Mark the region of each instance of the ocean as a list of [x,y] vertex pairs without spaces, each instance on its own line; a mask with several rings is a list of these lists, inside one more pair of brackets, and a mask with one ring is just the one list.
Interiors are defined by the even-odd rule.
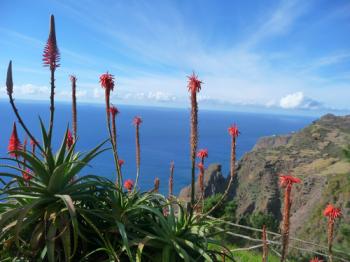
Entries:
[[[155,177],[160,178],[160,191],[166,194],[168,186],[169,168],[171,160],[175,161],[174,182],[174,192],[178,193],[182,188],[190,183],[190,175],[189,138],[190,126],[189,109],[175,109],[155,107],[128,106],[122,105],[118,107],[120,113],[117,117],[118,149],[120,158],[124,160],[123,173],[124,179],[134,179],[136,174],[135,153],[135,129],[132,123],[134,116],[140,116],[143,121],[140,128],[141,152],[141,162],[140,185],[141,190],[148,190],[152,188]],[[221,163],[223,172],[226,176],[229,172],[230,140],[227,130],[230,124],[236,123],[241,133],[237,141],[237,155],[240,159],[245,153],[251,150],[260,137],[283,134],[297,131],[311,123],[316,118],[305,116],[294,116],[253,113],[199,110],[199,148],[208,148],[209,157],[206,161],[206,165],[213,163]],[[91,149],[108,137],[106,126],[105,107],[99,104],[78,104],[78,135],[77,150],[84,151]],[[48,124],[49,109],[48,103],[38,102],[17,102],[18,108],[27,125],[40,141],[39,116]],[[7,146],[15,116],[7,102],[0,101],[0,154],[3,158],[7,153]],[[100,175],[115,180],[116,175],[111,151],[107,151],[98,157],[87,167],[82,171],[81,175],[88,174]],[[57,148],[63,138],[66,127],[71,121],[71,104],[62,102],[56,103],[54,137],[54,147]],[[19,133],[22,143],[24,139],[24,133],[18,124]]]

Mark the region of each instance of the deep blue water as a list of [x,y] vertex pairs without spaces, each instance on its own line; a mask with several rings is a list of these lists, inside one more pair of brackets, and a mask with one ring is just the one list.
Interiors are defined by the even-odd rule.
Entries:
[[[119,106],[120,113],[117,118],[119,156],[124,160],[123,173],[124,177],[134,179],[136,171],[135,162],[135,131],[132,122],[133,117],[137,115],[141,116],[143,120],[141,127],[141,166],[140,185],[142,190],[149,190],[153,185],[153,181],[156,176],[161,179],[160,189],[163,193],[167,191],[170,161],[175,160],[175,178],[174,189],[176,193],[184,186],[190,183],[189,132],[189,109],[175,109],[147,107]],[[223,171],[226,175],[229,170],[230,138],[227,129],[231,123],[237,123],[242,135],[238,138],[237,151],[239,157],[251,149],[260,137],[278,134],[284,134],[299,130],[312,122],[315,118],[309,117],[259,114],[200,110],[199,115],[199,148],[207,148],[209,152],[207,163],[222,163]],[[78,105],[78,132],[79,140],[76,148],[81,151],[89,150],[102,141],[107,138],[105,111],[103,105],[83,104]],[[18,108],[28,126],[36,136],[40,138],[38,115],[47,122],[49,114],[49,108],[47,103],[41,103],[19,102]],[[8,103],[1,101],[0,106],[0,155],[5,156],[13,122],[15,117]],[[92,166],[83,170],[82,174],[94,174],[115,179],[113,160],[111,152],[106,152],[93,161]],[[71,108],[69,104],[57,103],[56,110],[54,136],[54,144],[56,149],[61,140],[67,125],[71,120]],[[20,136],[23,142],[24,134],[18,126]]]

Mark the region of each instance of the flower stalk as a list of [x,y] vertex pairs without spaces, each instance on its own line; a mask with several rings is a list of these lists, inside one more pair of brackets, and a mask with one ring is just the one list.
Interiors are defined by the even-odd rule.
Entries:
[[281,175],[280,178],[280,187],[285,188],[284,199],[283,219],[282,224],[282,245],[281,260],[279,261],[283,262],[286,261],[288,248],[289,240],[290,218],[290,211],[292,202],[291,197],[291,193],[292,187],[294,183],[301,183],[301,179],[294,177],[290,175]]
[[70,77],[72,88],[72,124],[74,141],[76,141],[77,137],[77,112],[76,95],[76,83],[77,79],[76,76],[72,75]]
[[224,192],[219,200],[210,210],[206,212],[203,216],[207,216],[222,204],[228,195],[235,176],[235,172],[236,154],[236,142],[238,135],[239,137],[240,132],[237,125],[233,124],[228,128],[228,132],[231,137],[231,145],[230,166],[230,179],[228,184]]
[[139,128],[142,122],[142,119],[138,116],[136,116],[133,121],[133,123],[135,126],[135,134],[136,152],[136,173],[135,188],[137,187],[139,178],[140,170],[140,133]]
[[188,76],[188,89],[190,93],[191,109],[191,120],[190,143],[190,149],[191,171],[191,193],[190,208],[192,213],[194,207],[195,201],[195,163],[196,155],[198,140],[198,111],[197,94],[201,88],[202,81],[200,81],[194,72],[191,76]]
[[101,75],[100,78],[100,83],[102,88],[104,88],[105,92],[106,113],[107,125],[107,127],[112,147],[114,161],[117,173],[117,175],[118,185],[122,185],[122,181],[123,181],[120,170],[118,155],[117,150],[115,145],[111,128],[110,111],[110,92],[113,91],[115,83],[114,82],[114,76],[110,74],[108,72],[106,73]]
[[197,166],[199,170],[198,182],[200,191],[200,196],[197,203],[196,202],[196,207],[195,209],[201,212],[203,211],[204,205],[204,174],[205,170],[204,163],[204,159],[208,157],[208,150],[206,149],[200,149],[197,154],[197,156],[200,160],[200,162]]
[[159,192],[160,180],[157,176],[154,181],[154,188],[153,192],[158,193]]
[[45,153],[45,152],[38,142],[36,141],[34,137],[29,130],[22,119],[16,106],[14,101],[13,94],[13,85],[12,66],[12,61],[10,61],[8,66],[6,83],[8,98],[9,96],[9,101],[13,110],[15,114],[17,119],[21,126],[30,138],[32,142],[33,141],[34,141],[36,146],[40,149],[41,152]]
[[[124,165],[125,161],[121,159],[118,159],[118,163],[121,176],[122,176],[122,166]],[[118,179],[116,179],[116,183],[115,181],[116,186],[118,186]]]
[[174,162],[173,160],[170,164],[170,170],[169,185],[169,190],[168,190],[169,192],[168,195],[169,193],[168,197],[169,199],[173,197],[173,186],[174,180],[173,182],[174,172]]
[[110,112],[112,117],[112,139],[113,139],[116,150],[117,150],[117,138],[116,121],[116,116],[119,112],[117,108],[116,107],[112,105],[110,108]]
[[332,251],[334,235],[334,228],[335,220],[343,215],[340,209],[333,206],[334,205],[328,204],[323,213],[328,219],[327,227],[328,245],[328,252],[329,262],[333,262],[333,251]]
[[43,58],[43,62],[44,66],[49,66],[51,75],[50,80],[50,119],[48,136],[49,140],[49,143],[51,143],[51,139],[53,130],[54,118],[54,112],[55,108],[54,104],[55,88],[55,71],[60,65],[59,66],[60,55],[59,50],[57,45],[55,29],[55,22],[54,17],[55,16],[51,15],[50,20],[50,27],[49,36],[46,45],[44,49]]

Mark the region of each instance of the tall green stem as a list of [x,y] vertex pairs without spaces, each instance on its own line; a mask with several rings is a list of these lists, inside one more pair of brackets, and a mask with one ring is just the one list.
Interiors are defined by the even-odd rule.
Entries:
[[136,191],[137,184],[138,186],[138,182],[140,171],[140,147],[139,130],[139,125],[136,125],[135,141],[136,141],[136,172],[135,187],[134,187]]
[[190,145],[191,171],[191,203],[190,201],[191,207],[191,213],[195,204],[195,163],[196,155],[198,140],[198,106],[197,101],[196,90],[192,90],[191,93],[191,128]]
[[54,88],[55,90],[55,83],[54,85],[55,79],[54,74],[55,70],[51,68],[50,70],[51,72],[51,81],[50,102],[50,117],[49,130],[48,135],[49,141],[49,145],[51,145],[52,134],[53,130],[54,116],[54,109],[55,111],[54,102],[54,97],[55,93]]

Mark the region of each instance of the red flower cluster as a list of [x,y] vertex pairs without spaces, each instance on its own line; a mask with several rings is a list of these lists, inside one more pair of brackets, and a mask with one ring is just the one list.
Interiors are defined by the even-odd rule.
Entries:
[[137,116],[135,118],[134,116],[133,124],[138,127],[142,122],[142,121],[141,117]]
[[295,183],[301,183],[301,180],[298,178],[294,177],[290,175],[280,175],[280,186],[283,187],[289,187],[293,185]]
[[31,171],[28,169],[26,169],[25,172],[22,172],[22,176],[25,181],[28,182],[32,179]]
[[120,113],[119,112],[119,111],[116,107],[112,105],[110,109],[110,112],[113,118],[115,118],[116,114]]
[[14,122],[12,133],[9,141],[8,150],[10,155],[14,157],[18,156],[16,155],[18,154],[13,151],[18,151],[22,149],[22,147],[20,141],[18,137],[16,125]]
[[330,204],[328,204],[323,212],[324,216],[328,217],[330,221],[334,221],[335,219],[340,217],[341,215],[342,217],[342,213],[340,209],[341,208],[337,208]]
[[239,136],[240,132],[239,133],[238,126],[236,124],[232,124],[234,125],[231,125],[228,129],[229,134],[233,137],[235,138]]
[[111,73],[110,75],[107,71],[107,73],[101,75],[100,78],[100,83],[102,87],[106,89],[106,90],[113,91],[114,87],[114,77]]
[[203,159],[208,157],[208,149],[200,149],[197,154],[197,157]]
[[50,66],[50,69],[53,70],[60,66],[59,63],[60,58],[60,54],[58,49],[56,40],[55,27],[54,17],[55,16],[51,15],[50,26],[49,38],[48,39],[45,48],[44,47],[43,60],[44,66]]
[[121,167],[124,163],[125,161],[121,159],[119,159],[118,162],[119,167]]
[[124,184],[124,188],[128,190],[129,191],[131,191],[133,188],[134,184],[133,180],[129,179],[125,181]]
[[318,258],[319,257],[314,257],[314,258],[309,261],[312,262],[322,262],[324,261]]
[[68,149],[70,149],[74,142],[74,140],[72,135],[70,131],[71,130],[68,130],[67,135],[66,145]]
[[191,92],[199,92],[201,88],[202,81],[201,81],[197,78],[199,77],[194,74],[196,73],[194,73],[190,76],[188,76],[188,90]]

